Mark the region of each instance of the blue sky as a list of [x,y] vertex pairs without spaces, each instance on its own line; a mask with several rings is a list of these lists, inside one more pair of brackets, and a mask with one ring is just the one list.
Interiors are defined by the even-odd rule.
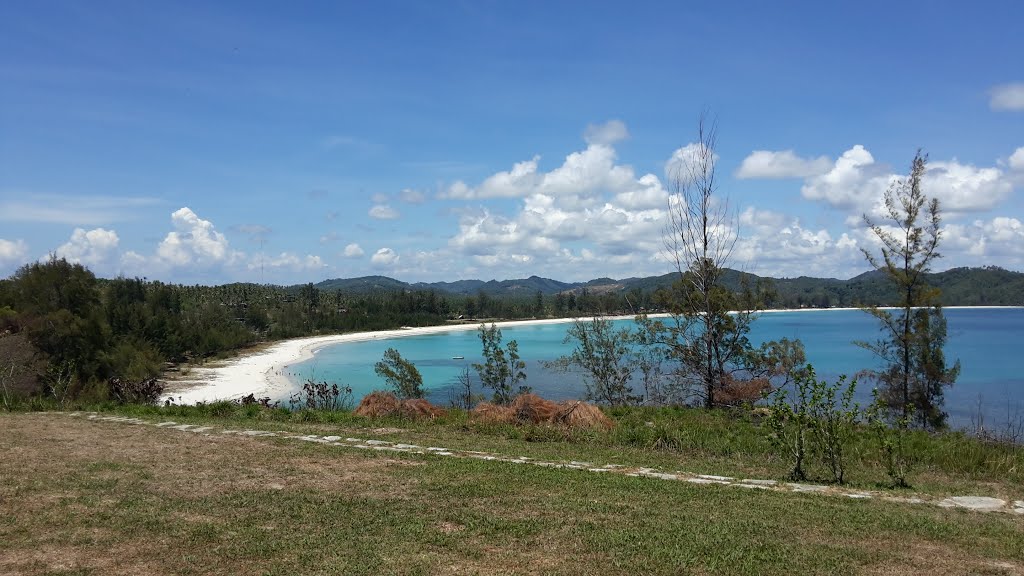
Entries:
[[488,2],[0,2],[0,276],[51,253],[87,264],[103,277],[121,274],[188,283],[242,281],[294,283],[377,273],[411,281],[542,276],[571,280],[667,273],[661,234],[672,187],[665,168],[673,157],[686,158],[702,109],[717,118],[720,191],[736,209],[739,238],[732,265],[765,275],[849,277],[867,269],[860,249],[875,247],[859,216],[876,213],[884,191],[906,168],[919,146],[931,156],[926,192],[941,199],[945,211],[944,258],[937,267],[994,265],[1024,271],[1024,33],[1024,4],[1017,2],[714,3]]

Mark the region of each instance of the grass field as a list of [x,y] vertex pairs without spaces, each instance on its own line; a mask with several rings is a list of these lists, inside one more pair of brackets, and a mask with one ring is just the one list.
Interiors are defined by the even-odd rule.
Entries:
[[[370,452],[271,438],[199,434],[41,413],[0,413],[0,574],[306,574],[641,573],[750,574],[845,573],[1024,574],[1024,516],[733,488],[435,456]],[[228,426],[366,435],[540,457],[581,459],[723,473],[727,467],[771,478],[783,465],[753,449],[721,451],[709,436],[703,445],[648,448],[607,437],[569,437],[539,430],[478,429],[458,418],[435,424],[369,422],[346,415],[277,415],[238,408],[228,410],[127,408],[120,413]],[[915,489],[921,490],[923,476],[941,472],[931,487],[944,490],[972,488],[976,494],[1021,496],[1019,475],[1010,481],[975,465],[972,472],[943,471],[934,461],[915,476]],[[710,415],[696,412],[715,437]]]

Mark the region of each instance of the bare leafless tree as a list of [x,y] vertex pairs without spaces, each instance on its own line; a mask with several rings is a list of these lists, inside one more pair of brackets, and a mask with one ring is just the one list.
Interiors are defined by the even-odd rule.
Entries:
[[728,198],[719,198],[716,176],[717,155],[715,149],[717,142],[717,125],[703,113],[698,122],[698,141],[680,150],[682,157],[673,159],[669,171],[669,184],[672,195],[669,201],[669,222],[663,234],[666,253],[673,263],[682,281],[687,272],[691,273],[687,279],[694,289],[692,296],[702,301],[693,303],[705,309],[709,307],[710,294],[721,278],[721,274],[729,262],[738,239],[738,217],[730,208]]
[[731,208],[727,197],[719,193],[716,168],[717,127],[706,113],[700,116],[697,142],[680,150],[680,156],[673,159],[669,169],[670,198],[668,207],[669,217],[663,236],[665,252],[679,276],[668,304],[671,321],[647,332],[659,335],[655,339],[666,348],[676,367],[674,377],[708,408],[716,404],[716,392],[734,380],[734,373],[747,372],[754,355],[746,337],[756,304],[753,291],[748,288],[741,295],[727,288],[723,282],[727,267],[730,263],[739,237],[738,214]]

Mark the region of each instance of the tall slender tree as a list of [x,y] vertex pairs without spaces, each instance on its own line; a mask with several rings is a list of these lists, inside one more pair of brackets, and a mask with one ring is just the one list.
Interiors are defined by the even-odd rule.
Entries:
[[757,307],[755,291],[746,289],[739,293],[730,290],[723,281],[738,239],[738,217],[730,207],[727,196],[719,194],[716,172],[716,128],[703,114],[699,121],[697,142],[681,150],[683,154],[673,165],[670,181],[673,194],[669,204],[669,222],[663,235],[666,253],[673,263],[679,277],[665,303],[671,316],[667,322],[651,321],[641,317],[643,342],[663,345],[675,369],[675,380],[687,399],[697,399],[708,408],[716,405],[716,394],[737,377],[742,378],[750,374],[750,364],[756,357],[747,337]]
[[928,285],[928,274],[934,261],[941,257],[938,248],[941,238],[941,217],[939,199],[926,197],[921,184],[926,170],[927,158],[919,149],[912,162],[909,177],[894,183],[884,195],[885,225],[864,214],[864,221],[881,244],[878,256],[865,248],[863,252],[872,267],[884,273],[900,294],[897,309],[892,311],[872,306],[863,309],[879,320],[882,334],[876,342],[857,342],[863,347],[875,353],[884,363],[882,369],[864,371],[881,385],[879,398],[893,412],[923,428],[939,428],[945,425],[946,414],[943,410],[944,388],[952,385],[960,373],[959,360],[947,367],[943,349],[946,339],[946,324],[940,301],[940,291]]

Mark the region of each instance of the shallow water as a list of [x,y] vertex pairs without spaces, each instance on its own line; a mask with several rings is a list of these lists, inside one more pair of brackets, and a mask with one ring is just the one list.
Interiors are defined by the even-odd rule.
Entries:
[[[1007,416],[1024,414],[1024,378],[1017,355],[1024,353],[1024,308],[968,308],[945,310],[948,323],[947,361],[960,358],[962,366],[960,378],[946,393],[946,409],[953,427],[969,426],[980,411],[989,427],[1006,420]],[[457,377],[463,368],[480,361],[480,342],[476,331],[467,330],[435,334],[339,344],[320,349],[311,360],[288,367],[289,375],[295,383],[310,377],[351,385],[357,400],[372,390],[385,388],[372,369],[388,347],[394,347],[420,369],[430,401],[446,405]],[[878,366],[878,361],[871,353],[852,344],[856,340],[875,340],[881,335],[877,323],[871,316],[856,310],[762,313],[754,324],[750,336],[753,344],[784,337],[802,339],[808,358],[820,376],[831,378]],[[584,397],[585,387],[577,375],[552,372],[543,368],[540,362],[552,360],[571,351],[571,345],[563,343],[568,324],[502,327],[504,341],[517,340],[521,356],[527,363],[527,384],[545,398],[559,399]],[[858,401],[869,401],[870,384],[864,383],[859,389]],[[632,325],[632,320],[620,320],[619,324]]]

